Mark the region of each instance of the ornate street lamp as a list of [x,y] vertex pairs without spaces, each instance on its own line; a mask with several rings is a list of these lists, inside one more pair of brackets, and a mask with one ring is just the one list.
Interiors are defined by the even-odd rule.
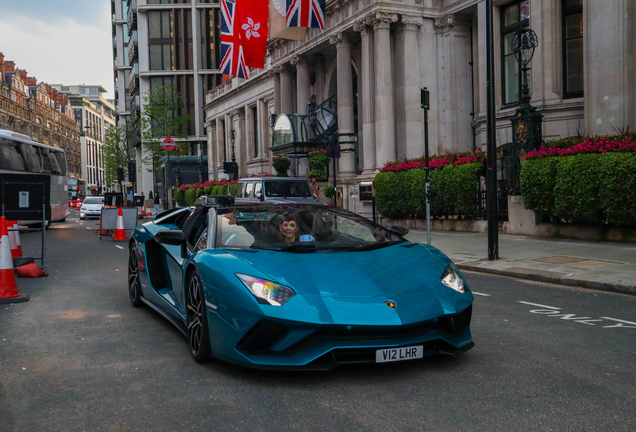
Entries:
[[530,95],[527,74],[530,69],[528,66],[532,59],[536,48],[538,45],[538,38],[535,32],[527,26],[518,30],[515,34],[512,41],[512,50],[519,65],[520,65],[523,76],[521,99],[522,104],[529,104],[531,97]]
[[531,99],[527,73],[530,69],[529,65],[538,45],[538,37],[532,29],[526,27],[518,30],[513,37],[511,48],[520,67],[522,74],[522,90],[520,98],[521,105],[516,111],[511,120],[512,126],[512,145],[505,158],[504,166],[508,182],[508,195],[520,195],[520,178],[521,164],[520,157],[533,150],[538,149],[542,142],[542,115],[530,103]]
[[232,162],[234,163],[236,162],[235,153],[235,146],[236,132],[233,128],[230,132],[230,137],[232,149]]

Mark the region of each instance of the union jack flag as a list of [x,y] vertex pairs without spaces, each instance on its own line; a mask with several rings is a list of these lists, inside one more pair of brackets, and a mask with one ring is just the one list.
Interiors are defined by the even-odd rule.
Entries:
[[286,0],[286,13],[287,27],[304,27],[324,29],[324,19],[325,0]]
[[245,79],[249,79],[249,67],[246,65],[241,36],[239,27],[235,28],[236,3],[223,0],[221,0],[221,12],[222,16],[221,27],[221,61],[219,69],[221,73],[232,75]]

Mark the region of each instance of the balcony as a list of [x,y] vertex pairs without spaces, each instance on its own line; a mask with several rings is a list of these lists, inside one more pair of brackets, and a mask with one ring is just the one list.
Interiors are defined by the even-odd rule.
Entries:
[[133,43],[129,43],[128,52],[128,65],[131,67],[137,58],[138,54],[138,49],[137,45]]
[[128,88],[128,94],[129,96],[133,96],[139,88],[139,78],[138,74],[133,74],[135,75],[130,74],[130,80]]
[[131,5],[128,10],[127,23],[128,30],[128,34],[131,35],[133,31],[137,29],[137,16],[136,3],[137,2],[133,1],[134,5]]

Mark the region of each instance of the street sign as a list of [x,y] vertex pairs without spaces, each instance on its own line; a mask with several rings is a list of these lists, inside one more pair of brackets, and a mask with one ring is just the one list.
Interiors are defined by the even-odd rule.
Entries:
[[174,149],[175,148],[175,144],[173,139],[169,138],[165,138],[162,143],[162,146],[164,150],[170,151]]

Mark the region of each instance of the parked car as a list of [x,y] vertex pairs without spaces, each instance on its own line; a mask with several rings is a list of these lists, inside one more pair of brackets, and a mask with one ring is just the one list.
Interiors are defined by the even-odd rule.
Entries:
[[234,204],[235,198],[229,195],[202,195],[195,201],[194,206],[203,206],[207,205],[222,206],[226,207]]
[[257,203],[262,202],[271,204],[292,203],[303,203],[318,204],[318,199],[312,192],[308,181],[303,179],[288,177],[255,177],[239,179],[236,190],[235,197],[235,204],[246,203]]
[[104,207],[104,196],[87,196],[82,203],[79,212],[79,216],[81,220],[88,218],[94,217],[99,218]]
[[[278,205],[248,204],[228,207],[200,206],[173,209],[161,214],[153,221],[137,226],[129,243],[128,283],[129,297],[133,306],[147,305],[165,317],[188,337],[191,355],[196,362],[207,361],[211,356],[230,362],[253,367],[274,368],[328,369],[341,364],[374,363],[413,360],[436,354],[457,355],[474,347],[470,330],[473,296],[463,276],[447,256],[433,247],[408,241],[402,235],[408,230],[395,228],[387,229],[351,212],[328,206],[288,204]],[[148,326],[140,326],[144,331],[153,332]]]

